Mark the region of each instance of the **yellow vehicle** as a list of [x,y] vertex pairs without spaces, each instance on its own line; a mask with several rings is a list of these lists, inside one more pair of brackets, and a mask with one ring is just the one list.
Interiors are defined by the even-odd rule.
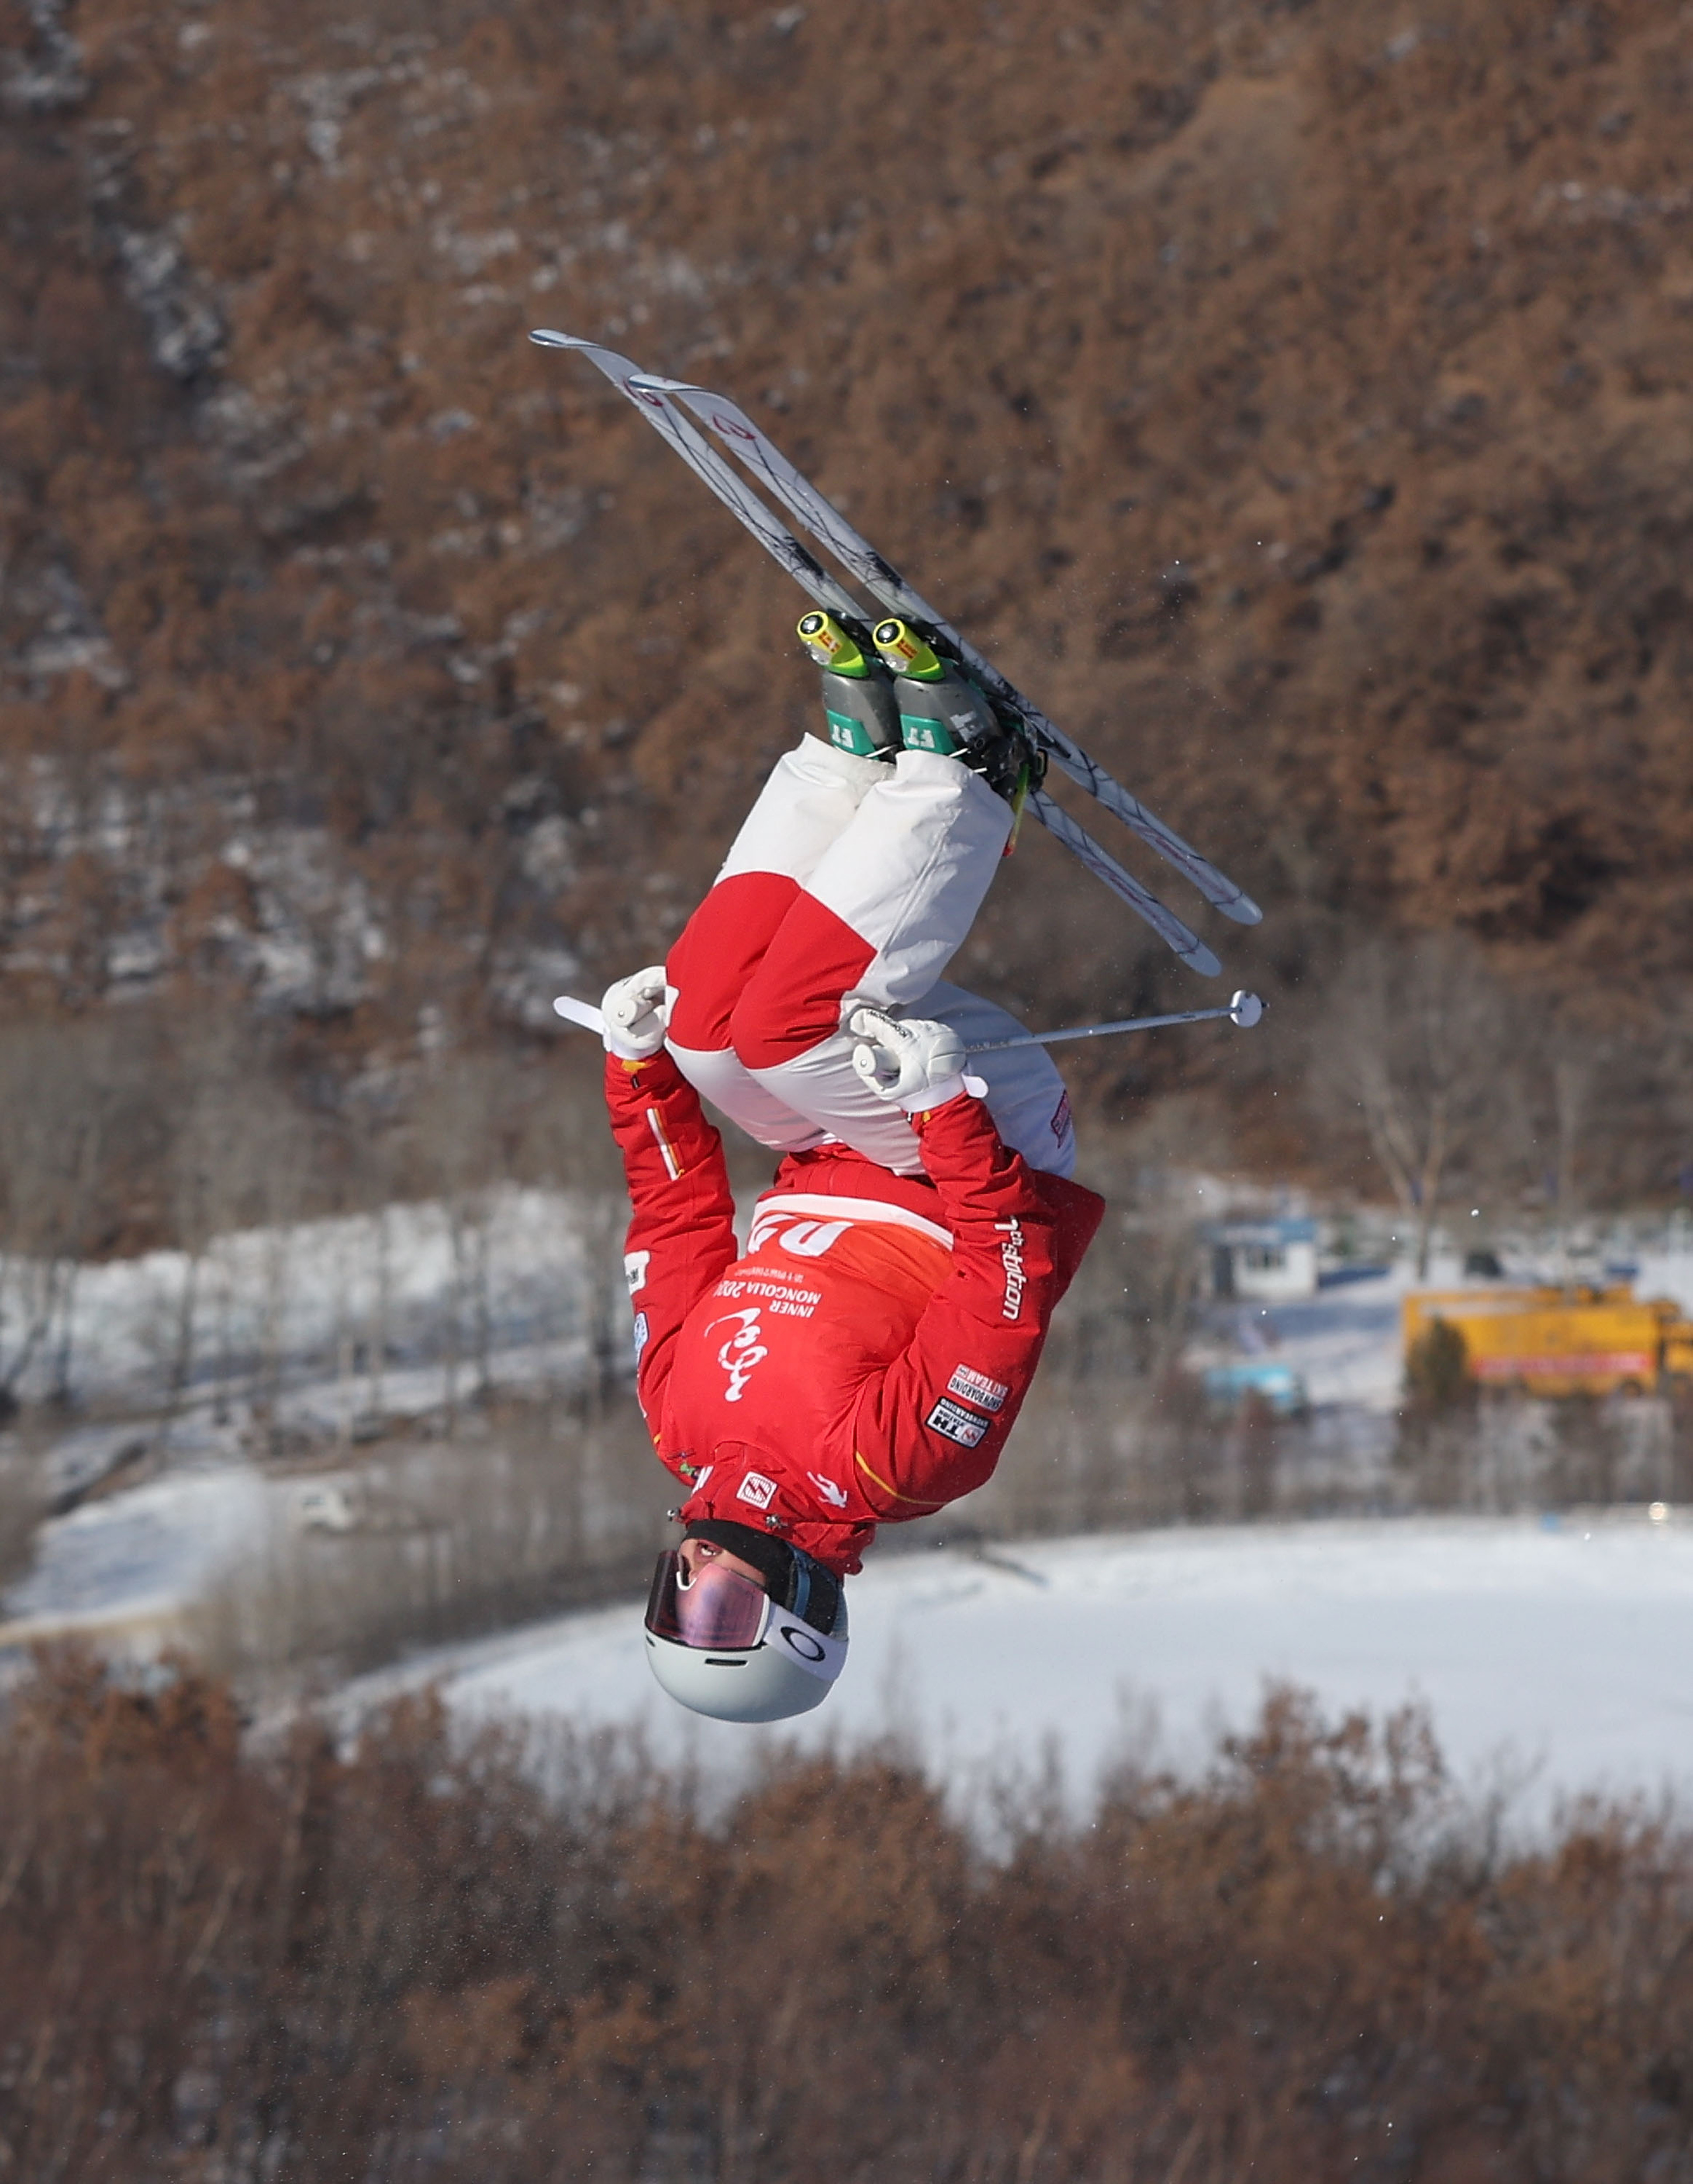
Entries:
[[1434,1320],[1442,1320],[1463,1337],[1467,1375],[1483,1388],[1514,1389],[1538,1396],[1647,1392],[1683,1377],[1693,1381],[1693,1327],[1674,1301],[1665,1299],[1636,1300],[1629,1284],[1603,1287],[1557,1286],[1412,1292],[1403,1300],[1402,1326],[1405,1355]]

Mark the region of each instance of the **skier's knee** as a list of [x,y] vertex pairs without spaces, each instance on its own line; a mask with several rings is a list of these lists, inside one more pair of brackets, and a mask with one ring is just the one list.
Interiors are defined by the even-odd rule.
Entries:
[[736,1002],[754,975],[798,892],[793,880],[763,872],[747,872],[718,882],[698,908],[671,949],[666,968],[669,983],[678,990],[670,1018],[670,1034],[675,1042],[698,1051],[721,1051],[731,1045],[730,1019]]
[[769,949],[741,989],[730,1019],[730,1037],[738,1057],[750,1069],[771,1068],[806,1052],[839,1030],[844,997],[855,989],[877,953],[875,945],[810,894],[801,893]]
[[815,1004],[809,1008],[780,990],[777,982],[755,978],[736,1002],[729,1020],[730,1044],[738,1060],[750,1071],[774,1067],[806,1052],[838,1028],[839,999],[829,996],[821,1011]]

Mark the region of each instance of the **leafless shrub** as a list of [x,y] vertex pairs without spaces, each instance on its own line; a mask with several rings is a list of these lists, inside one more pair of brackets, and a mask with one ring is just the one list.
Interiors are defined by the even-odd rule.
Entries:
[[1495,1513],[1687,1500],[1693,1477],[1679,1398],[1570,1396],[1554,1401],[1504,1396],[1439,1408],[1412,1397],[1399,1412],[1394,1462],[1398,1486],[1407,1507]]
[[673,1486],[653,1459],[637,1412],[628,1398],[612,1407],[504,1403],[454,1440],[387,1451],[342,1489],[352,1520],[345,1531],[305,1530],[283,1520],[192,1611],[189,1632],[197,1652],[248,1686],[359,1671],[404,1652],[637,1590],[645,1578]]
[[47,1499],[39,1464],[16,1450],[0,1451],[0,1589],[23,1573],[29,1566],[36,1531],[47,1513]]
[[551,1073],[544,1095],[532,1105],[526,1115],[518,1156],[521,1170],[540,1182],[570,1193],[580,1222],[592,1287],[588,1303],[590,1401],[607,1401],[624,1370],[629,1353],[629,1311],[622,1268],[622,1241],[630,1214],[621,1167],[607,1126],[599,1071],[572,1058],[572,1064]]
[[467,1357],[473,1369],[475,1395],[485,1401],[491,1389],[492,1329],[488,1233],[492,1211],[491,1186],[505,1173],[501,1139],[510,1118],[510,1076],[494,1056],[453,1052],[437,1057],[414,1112],[413,1134],[420,1163],[448,1212],[452,1276],[443,1312],[446,1420],[449,1433],[456,1428],[463,1393],[461,1372]]

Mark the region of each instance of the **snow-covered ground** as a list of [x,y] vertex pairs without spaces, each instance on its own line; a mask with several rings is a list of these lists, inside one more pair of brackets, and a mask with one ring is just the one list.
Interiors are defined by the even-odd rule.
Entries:
[[76,1626],[94,1635],[103,1630],[143,1641],[168,1632],[183,1607],[199,1598],[223,1573],[263,1539],[268,1525],[283,1516],[290,1482],[267,1481],[245,1464],[224,1462],[188,1467],[82,1507],[42,1527],[33,1570],[6,1593],[0,1630],[14,1646]]
[[[1693,1790],[1693,1516],[1673,1513],[1662,1523],[1639,1517],[1364,1521],[1163,1532],[1022,1545],[985,1563],[950,1552],[888,1557],[853,1582],[851,1665],[825,1708],[795,1726],[800,1741],[899,1734],[944,1778],[961,1780],[1005,1762],[1034,1769],[1054,1750],[1075,1792],[1156,1713],[1162,1756],[1180,1767],[1200,1759],[1219,1721],[1245,1724],[1273,1677],[1312,1688],[1329,1709],[1426,1700],[1452,1771],[1462,1782],[1520,1785],[1523,1814],[1545,1815],[1559,1796],[1584,1790]],[[674,1708],[650,1682],[633,1604],[560,1620],[440,1654],[349,1687],[354,1707],[434,1677],[454,1707],[471,1716],[523,1715],[638,1730],[659,1762],[734,1769],[777,1732],[704,1724]]]
[[[114,1407],[127,1401],[156,1410],[181,1346],[184,1295],[192,1298],[192,1389],[238,1398],[253,1383],[271,1379],[283,1396],[305,1381],[317,1385],[320,1409],[439,1403],[452,1325],[461,1361],[471,1348],[476,1320],[485,1312],[492,1342],[520,1380],[576,1348],[615,1260],[623,1223],[620,1201],[504,1184],[471,1196],[457,1223],[443,1202],[394,1203],[373,1213],[227,1233],[215,1239],[197,1267],[176,1250],[78,1268],[16,1389],[26,1400],[48,1393],[66,1351],[76,1399]],[[26,1325],[48,1269],[14,1261],[1,1269],[0,1324]],[[381,1341],[388,1361],[377,1375],[367,1353]]]
[[[1455,1766],[1468,1774],[1499,1757],[1538,1772],[1534,1797],[1585,1786],[1693,1782],[1693,1518],[1674,1518],[1393,1520],[1166,1532],[1008,1547],[997,1562],[944,1553],[886,1557],[854,1585],[855,1657],[849,1680],[802,1736],[909,1734],[938,1764],[1036,1762],[1050,1737],[1078,1787],[1152,1705],[1175,1760],[1200,1754],[1218,1716],[1245,1721],[1270,1676],[1312,1685],[1329,1707],[1426,1697]],[[283,1362],[271,1424],[298,1431],[322,1455],[378,1393],[343,1337],[387,1327],[392,1346],[377,1398],[388,1415],[418,1416],[440,1405],[447,1389],[440,1316],[456,1284],[450,1225],[440,1206],[222,1240],[198,1288],[199,1352],[212,1366],[171,1429],[168,1467],[44,1525],[34,1569],[0,1603],[8,1640],[75,1624],[148,1645],[299,1513],[300,1481],[264,1476],[249,1462],[251,1377],[267,1312]],[[738,1761],[761,1748],[761,1735],[690,1723],[649,1686],[629,1607],[463,1647],[394,1675],[443,1674],[455,1705],[638,1727],[660,1758]],[[1266,1351],[1300,1373],[1329,1440],[1384,1460],[1400,1384],[1399,1311],[1412,1276],[1403,1264],[1298,1301],[1216,1311],[1203,1349],[1210,1356]],[[493,1193],[484,1209],[497,1384],[569,1387],[586,1362],[585,1322],[599,1306],[591,1267],[604,1219],[558,1195]],[[76,1289],[77,1347],[82,1371],[110,1394],[145,1384],[168,1356],[185,1262],[166,1254],[85,1272]],[[93,1480],[158,1433],[155,1407],[69,1429],[44,1457],[54,1491]],[[1637,1291],[1693,1302],[1693,1247],[1671,1232],[1638,1252]],[[1442,1286],[1458,1273],[1449,1256],[1430,1270]],[[361,1700],[396,1680],[359,1685]]]
[[1693,1316],[1693,1251],[1662,1245],[1641,1251],[1635,1260],[1636,1273],[1634,1277],[1635,1294],[1642,1298],[1666,1296],[1676,1302],[1685,1313]]
[[1401,1384],[1401,1306],[1406,1290],[1416,1286],[1406,1268],[1395,1268],[1319,1292],[1312,1297],[1264,1306],[1242,1304],[1211,1312],[1208,1340],[1195,1346],[1194,1362],[1205,1364],[1229,1356],[1261,1355],[1285,1364],[1302,1377],[1310,1401],[1315,1405],[1345,1404],[1384,1412],[1396,1405]]

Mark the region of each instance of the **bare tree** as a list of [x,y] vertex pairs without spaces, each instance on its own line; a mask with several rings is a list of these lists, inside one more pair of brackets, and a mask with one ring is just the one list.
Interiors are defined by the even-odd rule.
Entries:
[[273,1428],[281,1387],[287,1305],[292,1273],[293,1228],[301,1213],[311,1161],[312,1140],[304,1118],[277,1087],[270,1087],[269,1097],[253,1105],[241,1147],[248,1165],[248,1195],[258,1217],[263,1240],[260,1314],[252,1398],[254,1416]]
[[146,1057],[120,1024],[59,1023],[12,1026],[0,1044],[0,1412],[15,1411],[18,1385],[58,1330],[54,1392],[68,1401],[71,1392],[75,1277],[80,1262],[97,1248],[107,1216],[114,1167],[125,1155],[123,1124],[137,1115]]
[[1358,1123],[1413,1236],[1417,1279],[1426,1279],[1433,1234],[1443,1198],[1456,1178],[1496,1151],[1503,1104],[1501,1076],[1507,1045],[1506,996],[1472,943],[1458,934],[1433,934],[1403,941],[1376,941],[1350,956],[1319,1028],[1312,1086],[1320,1108]]
[[1562,1272],[1568,1273],[1571,1225],[1578,1210],[1578,1150],[1597,1072],[1599,1056],[1591,1047],[1573,1046],[1555,1056],[1551,1071],[1556,1145],[1555,1197],[1558,1256]]
[[510,1067],[495,1056],[450,1053],[438,1057],[416,1110],[416,1145],[425,1173],[441,1194],[448,1217],[451,1276],[443,1324],[445,1401],[448,1433],[456,1427],[460,1393],[459,1375],[467,1355],[474,1368],[476,1399],[485,1402],[491,1390],[493,1337],[490,1234],[496,1187],[504,1171],[504,1139],[515,1102]]
[[597,1076],[578,1052],[560,1056],[526,1117],[523,1153],[526,1166],[541,1182],[571,1194],[584,1256],[583,1330],[588,1355],[588,1401],[590,1411],[603,1406],[619,1378],[628,1354],[629,1308],[623,1269],[623,1240],[630,1214],[622,1168],[610,1129]]
[[390,1338],[393,1299],[393,1248],[391,1208],[386,1196],[370,1214],[373,1264],[370,1306],[365,1324],[366,1409],[374,1419],[381,1420],[386,1410],[385,1371]]
[[370,1418],[381,1420],[386,1411],[386,1371],[392,1333],[394,1286],[393,1201],[399,1195],[407,1135],[399,1123],[402,1085],[396,1074],[374,1072],[352,1089],[346,1116],[352,1196],[362,1210],[368,1261],[367,1302],[355,1329],[351,1320],[344,1331],[349,1358],[355,1358],[362,1346],[365,1385],[362,1409]]
[[627,1396],[595,1420],[583,1423],[552,1401],[502,1398],[473,1421],[452,1446],[396,1439],[361,1474],[354,1523],[344,1532],[308,1529],[274,1518],[191,1612],[189,1630],[197,1653],[253,1685],[358,1669],[393,1658],[408,1646],[505,1626],[524,1615],[625,1596],[645,1578],[661,1510],[675,1491],[659,1466],[638,1454],[644,1436],[638,1412]]
[[1638,1080],[1637,1056],[1627,1053],[1617,1032],[1596,1021],[1591,1009],[1557,995],[1538,994],[1519,1009],[1512,1040],[1513,1064],[1508,1077],[1518,1146],[1526,1178],[1541,1188],[1554,1215],[1558,1268],[1568,1277],[1573,1232],[1594,1182],[1596,1125],[1602,1115],[1598,1094],[1623,1072],[1633,1084]]
[[168,1441],[191,1386],[196,1360],[198,1312],[207,1255],[217,1237],[237,1225],[255,1178],[250,1138],[273,1100],[253,1095],[257,1059],[234,1020],[226,1018],[192,1028],[178,1051],[179,1087],[166,1168],[171,1224],[184,1259],[160,1433],[161,1445]]

